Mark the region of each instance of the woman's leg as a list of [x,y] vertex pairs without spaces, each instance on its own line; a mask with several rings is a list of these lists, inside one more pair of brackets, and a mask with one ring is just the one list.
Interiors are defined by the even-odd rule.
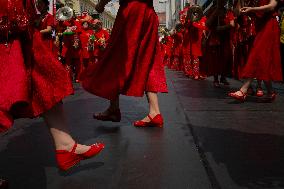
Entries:
[[[75,143],[74,139],[70,136],[67,126],[66,120],[64,114],[63,107],[62,103],[59,103],[52,108],[52,109],[47,112],[43,114],[43,117],[48,126],[50,130],[50,132],[53,138],[56,150],[64,150],[71,151],[71,150]],[[90,149],[90,146],[82,145],[78,144],[78,145],[75,152],[78,154],[82,154]]]
[[[153,92],[147,92],[146,95],[148,100],[149,108],[149,114],[151,118],[153,118],[157,115],[160,114],[160,110],[159,105],[157,93]],[[141,121],[147,122],[150,122],[150,120],[148,116],[146,117]]]
[[247,79],[244,83],[242,87],[241,86],[240,91],[237,91],[236,94],[241,95],[243,94],[241,93],[247,94],[248,90],[251,85],[251,84],[253,81],[253,79]]

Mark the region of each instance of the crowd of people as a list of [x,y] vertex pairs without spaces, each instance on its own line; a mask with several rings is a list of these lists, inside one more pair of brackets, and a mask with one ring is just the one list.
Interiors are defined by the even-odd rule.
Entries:
[[[226,86],[230,85],[226,77],[231,77],[237,79],[247,79],[244,86],[238,91],[229,95],[239,100],[244,101],[247,95],[253,92],[251,85],[253,79],[257,79],[257,85],[255,93],[258,97],[262,97],[264,93],[262,86],[262,81],[266,84],[267,94],[273,101],[276,95],[272,88],[271,81],[283,82],[283,58],[281,66],[281,51],[283,55],[283,36],[284,30],[283,25],[283,10],[281,2],[260,0],[242,1],[237,1],[233,2],[219,0],[221,1],[213,1],[213,5],[204,16],[202,8],[196,5],[187,5],[180,13],[180,19],[174,29],[170,30],[162,27],[160,41],[164,54],[164,64],[170,69],[179,71],[183,71],[185,75],[195,80],[205,79],[205,77],[214,76],[213,86],[219,88],[222,84]],[[280,46],[280,40],[282,45]]]

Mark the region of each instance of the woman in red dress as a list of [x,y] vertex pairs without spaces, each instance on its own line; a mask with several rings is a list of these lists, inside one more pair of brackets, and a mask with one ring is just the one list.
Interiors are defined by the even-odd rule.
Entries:
[[[152,126],[156,126],[161,127],[164,123],[159,109],[157,92],[167,92],[167,88],[165,75],[160,46],[158,38],[158,19],[153,7],[153,0],[147,0],[142,1],[138,0],[121,0],[120,6],[108,45],[102,58],[97,65],[89,68],[83,76],[83,87],[89,92],[101,97],[111,100],[109,108],[105,112],[93,115],[95,119],[107,121],[120,121],[121,117],[119,107],[119,95],[121,94],[129,96],[142,97],[146,91],[148,99],[150,111],[148,116],[142,120],[134,123],[134,125],[139,127]],[[101,0],[96,7],[98,12],[103,12],[104,7],[110,0]]]
[[71,78],[73,78],[73,74],[74,72],[75,83],[79,82],[79,77],[82,68],[80,58],[80,44],[79,39],[80,29],[80,25],[79,21],[74,18],[69,21],[64,21],[63,25],[67,28],[66,29],[63,33],[63,39],[62,56],[67,67],[67,70],[69,70]]
[[94,43],[95,39],[94,36],[94,32],[91,27],[91,20],[89,20],[83,19],[85,20],[81,20],[82,26],[81,32],[80,34],[81,52],[80,50],[81,62],[83,66],[85,70],[93,60],[94,58]]
[[[62,99],[74,92],[67,72],[51,51],[45,44],[41,37],[36,35],[41,35],[38,29],[33,28],[36,14],[35,5],[33,0],[2,0],[0,3],[0,89],[0,131],[3,132],[9,129],[13,124],[14,119],[19,118],[32,118],[42,116],[49,127],[55,143],[57,161],[59,168],[66,170],[78,163],[79,161],[93,156],[99,153],[104,146],[102,144],[98,144],[91,146],[80,145],[76,143],[70,135],[67,128],[64,118],[62,106]],[[49,3],[43,0],[37,0],[37,6],[39,11]]]
[[277,13],[275,9],[277,5],[277,0],[259,0],[258,7],[244,7],[240,9],[243,14],[252,13],[256,13],[256,36],[254,41],[253,46],[250,52],[247,63],[243,70],[242,69],[241,77],[247,79],[239,91],[230,93],[228,95],[238,100],[245,101],[247,94],[248,89],[252,82],[254,78],[264,81],[267,89],[267,95],[272,102],[275,99],[276,95],[272,88],[272,81],[282,81],[281,63],[280,52],[280,43],[279,39],[280,33],[279,26],[276,17]]
[[182,26],[181,24],[177,24],[174,31],[174,32],[173,36],[172,34],[173,42],[172,58],[171,69],[173,69],[179,71],[183,70],[182,69],[182,45],[183,37]]
[[[230,10],[226,10],[221,4],[225,2],[219,2],[220,4],[212,14],[208,18],[206,24],[210,31],[207,38],[206,42],[206,46],[204,54],[204,62],[206,65],[206,70],[205,72],[207,76],[214,76],[214,81],[213,83],[214,87],[220,87],[220,83],[223,83],[225,85],[229,85],[229,84],[226,78],[227,76],[231,75],[231,69],[233,60],[231,42],[231,30],[235,25],[234,21],[235,19],[233,14]],[[218,79],[221,75],[220,80]]]

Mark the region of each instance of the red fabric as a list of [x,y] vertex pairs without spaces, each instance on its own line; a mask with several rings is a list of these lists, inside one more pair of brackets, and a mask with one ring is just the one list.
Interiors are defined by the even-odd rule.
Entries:
[[[50,109],[59,102],[66,96],[73,93],[72,84],[70,81],[67,73],[61,64],[53,55],[45,45],[39,33],[40,32],[34,32],[33,41],[26,34],[26,38],[20,38],[20,35],[15,36],[8,41],[8,49],[5,44],[7,39],[0,36],[0,95],[0,131],[4,131],[11,127],[15,118],[24,117],[34,118],[40,115]],[[31,3],[32,1],[27,0],[28,13],[32,16],[31,12],[34,11],[34,7]],[[23,0],[13,0],[21,2],[23,5]],[[2,5],[3,1],[0,2],[0,8]],[[29,31],[32,31],[31,26]],[[22,4],[22,9],[24,9]]]
[[95,32],[95,36],[96,40],[95,43],[94,56],[99,57],[101,57],[105,49],[107,44],[110,37],[110,36],[107,30],[103,29],[102,29],[99,31]]
[[[55,25],[54,21],[54,17],[50,14],[48,12],[43,19],[42,19],[38,28],[39,32],[40,30],[44,30],[47,29],[48,26],[54,27]],[[51,33],[41,34],[42,42],[45,43],[46,48],[47,47],[52,51],[56,50],[55,49],[53,43],[53,41]]]
[[[250,52],[247,63],[243,70],[242,74],[242,78],[257,78],[258,80],[271,81],[269,80],[276,81],[282,81],[281,63],[280,50],[280,42],[279,38],[280,34],[280,30],[274,13],[267,13],[262,16],[256,19],[257,23],[257,31],[253,46]],[[267,0],[260,0],[260,5],[264,5],[270,2]]]
[[83,29],[81,32],[80,36],[81,48],[82,46],[80,53],[81,59],[87,59],[91,57],[93,53],[94,52],[89,51],[88,48],[90,37],[90,36],[94,35],[94,31],[90,29],[86,30]]
[[[223,31],[219,31],[219,32],[214,29],[211,29],[209,37],[206,43],[206,46],[204,50],[204,56],[202,66],[200,66],[201,70],[202,73],[206,73],[207,76],[218,75],[228,76],[231,74],[232,70],[233,57],[232,53],[231,30],[229,29]],[[224,16],[220,15],[220,26],[224,26],[229,24],[230,21],[234,19],[234,18],[229,10]]]
[[167,86],[158,38],[158,27],[159,23],[157,15],[155,13],[152,0],[141,1],[135,0],[131,0],[127,1],[123,1],[118,12],[116,20],[113,29],[109,44],[102,58],[96,66],[90,66],[87,70],[83,77],[83,87],[88,91],[96,95],[109,99],[116,99],[119,93],[120,94],[139,97],[143,96],[145,91],[158,92],[167,92]]

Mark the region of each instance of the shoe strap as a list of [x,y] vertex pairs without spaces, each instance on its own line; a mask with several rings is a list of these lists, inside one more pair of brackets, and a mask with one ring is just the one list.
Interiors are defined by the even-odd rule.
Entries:
[[151,121],[153,121],[153,119],[149,114],[148,117],[150,120]]
[[78,143],[77,145],[77,142],[76,142],[73,147],[71,151],[71,153],[75,153],[75,151],[77,147]]
[[238,90],[241,92],[242,96],[246,96],[246,95],[242,90]]

